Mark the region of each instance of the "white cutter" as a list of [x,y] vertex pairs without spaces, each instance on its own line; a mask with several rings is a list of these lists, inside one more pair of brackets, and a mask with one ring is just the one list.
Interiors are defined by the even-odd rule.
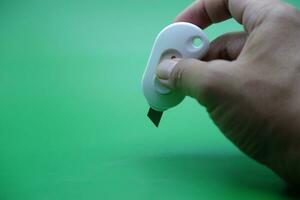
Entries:
[[165,87],[157,80],[156,73],[157,67],[159,63],[166,59],[172,59],[177,58],[181,59],[192,58],[201,59],[209,49],[209,41],[202,29],[192,24],[184,22],[180,22],[169,25],[160,32],[156,39],[143,76],[142,84],[144,96],[147,100],[150,107],[148,115],[155,125],[158,126],[163,112],[170,108],[174,107],[180,103],[185,97],[183,94],[177,91],[173,91]]

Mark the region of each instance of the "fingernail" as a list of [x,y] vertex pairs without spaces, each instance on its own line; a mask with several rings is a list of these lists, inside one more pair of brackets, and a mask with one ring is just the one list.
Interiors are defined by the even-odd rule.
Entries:
[[157,72],[157,76],[158,78],[163,80],[167,80],[169,79],[174,68],[179,61],[181,59],[174,59],[170,60],[164,60],[158,65]]

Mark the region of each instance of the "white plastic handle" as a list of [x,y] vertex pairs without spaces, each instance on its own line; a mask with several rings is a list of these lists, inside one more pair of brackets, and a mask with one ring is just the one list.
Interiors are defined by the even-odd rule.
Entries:
[[[203,31],[198,27],[189,23],[181,22],[172,24],[163,29],[159,34],[156,39],[146,68],[144,73],[142,82],[143,90],[144,95],[148,102],[150,107],[158,111],[164,111],[179,104],[183,100],[185,96],[178,92],[169,90],[160,84],[156,77],[156,71],[157,67],[162,60],[167,59],[171,59],[175,57],[183,59],[188,58],[196,58],[201,59],[209,49],[209,41],[207,37]],[[194,42],[200,39],[202,43],[200,46]]]

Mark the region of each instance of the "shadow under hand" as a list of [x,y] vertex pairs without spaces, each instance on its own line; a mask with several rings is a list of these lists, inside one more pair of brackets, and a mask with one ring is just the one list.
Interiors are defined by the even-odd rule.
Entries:
[[300,193],[299,189],[295,187],[288,186],[284,189],[283,194],[283,196],[289,197],[291,199],[295,200],[299,200],[300,198]]
[[284,199],[293,199],[296,197],[286,194],[283,190],[285,187],[285,183],[270,170],[247,157],[243,155],[235,155],[207,153],[176,153],[172,154],[168,154],[148,157],[142,159],[143,169],[145,169],[148,177],[151,177],[152,181],[160,182],[168,182],[168,184],[175,182],[183,184],[188,184],[198,188],[206,193],[220,191],[227,191],[227,193],[240,193],[240,195],[249,194],[253,193],[252,197],[281,197]]

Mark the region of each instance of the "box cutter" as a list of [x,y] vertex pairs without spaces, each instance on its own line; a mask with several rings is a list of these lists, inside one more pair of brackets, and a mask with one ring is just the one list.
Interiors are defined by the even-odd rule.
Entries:
[[156,77],[156,70],[159,63],[166,59],[172,59],[176,58],[181,59],[192,58],[201,59],[209,49],[209,40],[202,30],[198,27],[192,24],[183,22],[179,22],[170,25],[163,29],[158,35],[156,39],[149,58],[147,66],[143,75],[142,86],[144,95],[150,107],[148,114],[148,116],[154,124],[158,127],[163,112],[179,104],[186,96],[178,91],[173,91],[161,84]]

